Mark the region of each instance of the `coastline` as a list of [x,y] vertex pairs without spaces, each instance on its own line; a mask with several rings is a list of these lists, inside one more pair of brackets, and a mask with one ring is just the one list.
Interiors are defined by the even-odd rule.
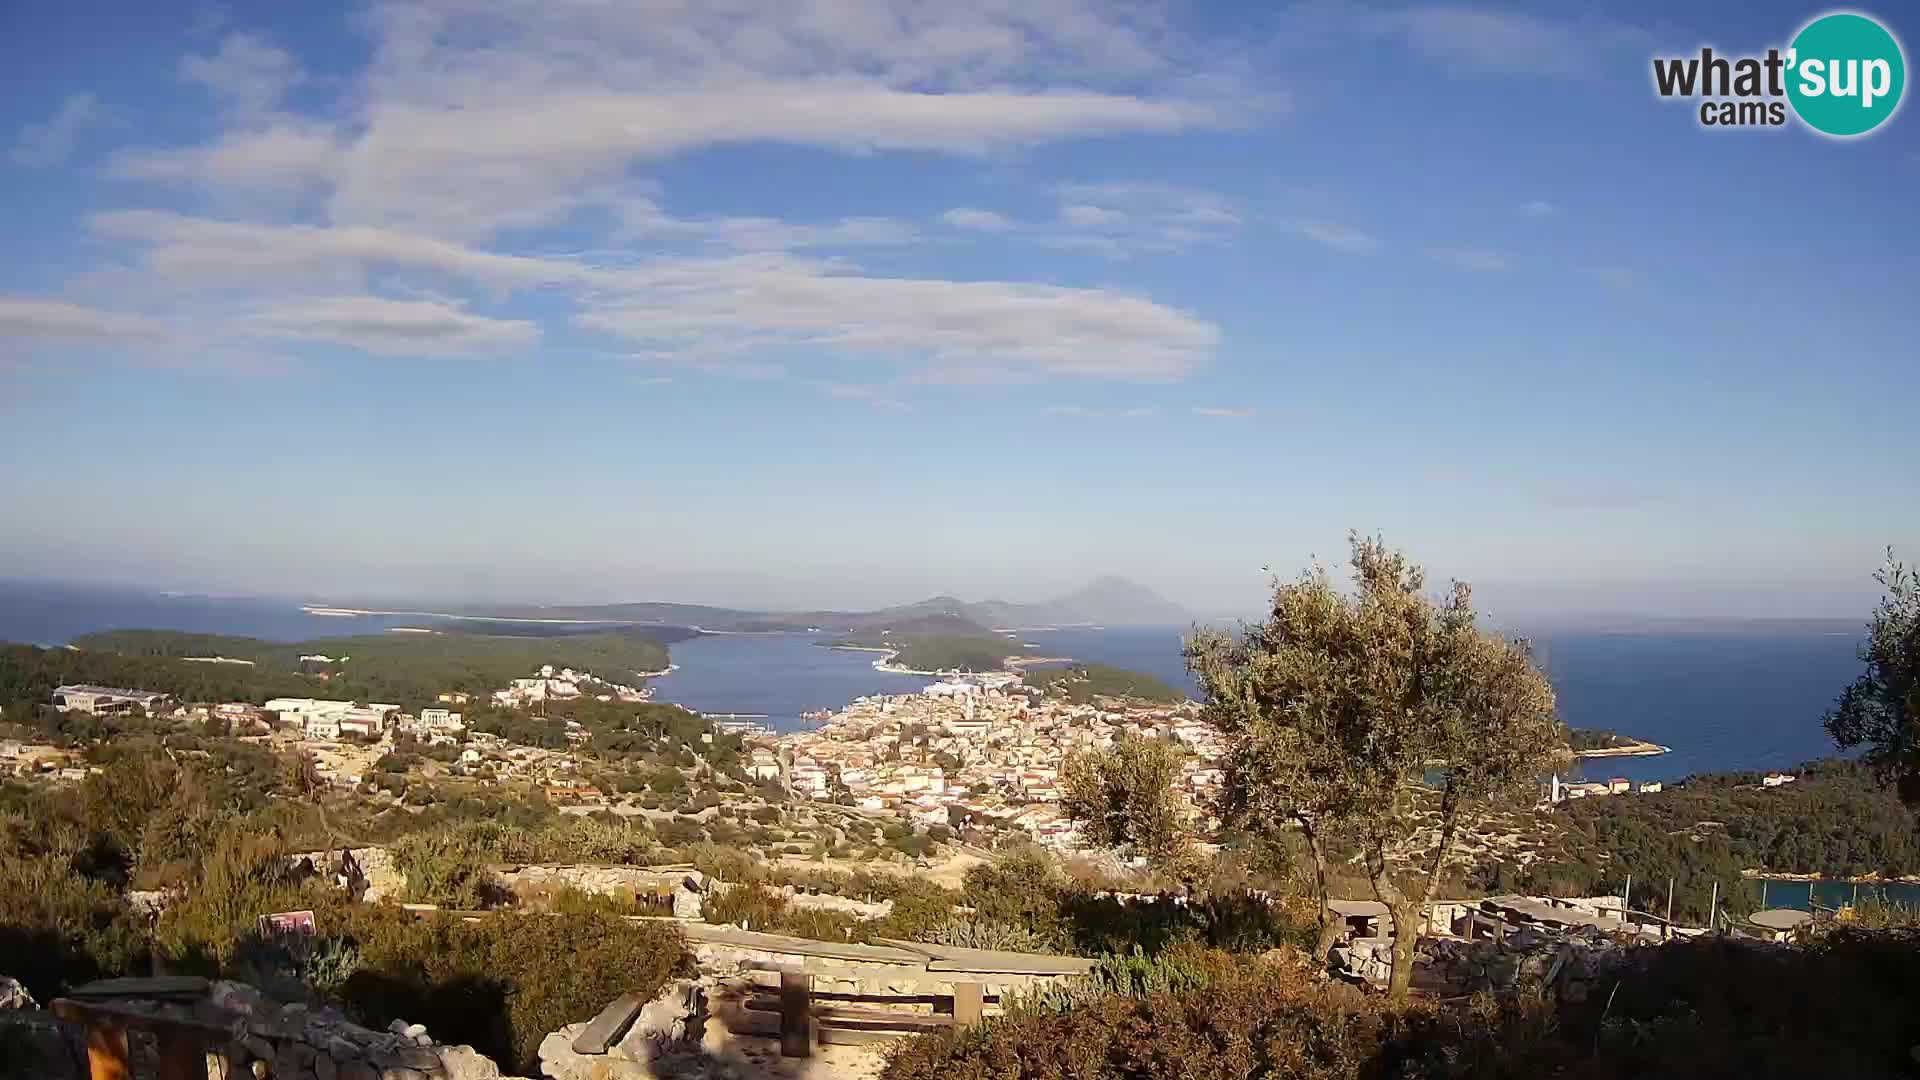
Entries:
[[1853,884],[1920,885],[1920,876],[1883,877],[1876,872],[1858,876],[1838,876],[1813,873],[1792,873],[1776,872],[1755,868],[1748,868],[1741,872],[1742,879],[1794,882],[1814,882],[1827,881]]
[[1582,758],[1647,757],[1660,755],[1672,752],[1671,747],[1635,740],[1632,745],[1623,747],[1614,747],[1572,752],[1574,757]]

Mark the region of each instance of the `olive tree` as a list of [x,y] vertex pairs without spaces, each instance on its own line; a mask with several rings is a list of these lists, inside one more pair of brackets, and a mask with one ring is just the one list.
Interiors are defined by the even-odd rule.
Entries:
[[1867,669],[1842,692],[1834,708],[1824,716],[1824,727],[1842,750],[1865,748],[1864,759],[1884,781],[1892,782],[1904,802],[1920,806],[1920,573],[1893,559],[1889,551],[1887,566],[1874,575],[1886,591],[1869,624],[1869,636],[1859,653]]
[[1457,582],[1438,599],[1426,594],[1424,572],[1377,539],[1351,537],[1353,590],[1341,592],[1323,568],[1275,585],[1269,617],[1232,640],[1198,633],[1188,649],[1210,700],[1207,714],[1229,742],[1226,810],[1241,820],[1292,820],[1306,830],[1324,883],[1324,832],[1335,827],[1355,839],[1376,898],[1388,907],[1394,926],[1392,994],[1407,994],[1420,918],[1463,827],[1500,797],[1529,788],[1565,744],[1550,684],[1535,667],[1525,645],[1480,630],[1467,585]]
[[1176,788],[1180,775],[1181,751],[1169,742],[1123,731],[1109,748],[1082,750],[1068,757],[1060,774],[1062,809],[1081,826],[1084,837],[1096,846],[1118,848],[1130,855],[1142,857],[1156,870],[1178,873],[1184,870],[1189,847],[1188,829]]

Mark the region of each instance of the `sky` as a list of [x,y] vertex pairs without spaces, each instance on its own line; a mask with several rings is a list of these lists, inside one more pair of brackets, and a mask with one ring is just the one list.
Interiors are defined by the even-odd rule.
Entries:
[[1207,614],[1257,609],[1270,576],[1343,557],[1348,530],[1375,533],[1507,611],[1865,616],[1887,546],[1920,558],[1919,396],[1920,119],[1909,106],[1868,138],[1833,141],[1802,127],[1714,132],[1652,90],[1651,57],[1782,46],[1820,7],[1766,4],[1095,3],[1090,0],[400,0],[362,5],[10,4],[0,18],[0,338],[0,576],[341,598],[587,602],[656,599],[762,606],[877,606],[942,593],[1029,601],[1116,573]]

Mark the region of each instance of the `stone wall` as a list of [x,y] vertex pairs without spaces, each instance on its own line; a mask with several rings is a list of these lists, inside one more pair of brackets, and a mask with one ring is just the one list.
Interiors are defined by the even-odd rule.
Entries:
[[[1504,941],[1473,940],[1451,937],[1421,937],[1416,947],[1416,970],[1425,969],[1418,977],[1428,984],[1443,984],[1460,993],[1485,992],[1508,994],[1524,990],[1550,990],[1565,1000],[1582,1000],[1593,982],[1618,970],[1632,948],[1597,934],[1570,934],[1523,927],[1511,931]],[[1333,966],[1354,979],[1384,985],[1391,975],[1392,938],[1357,938],[1332,950]]]
[[[335,1010],[298,1004],[277,1005],[251,986],[233,982],[213,982],[199,999],[115,997],[110,1004],[158,1019],[171,1019],[226,1029],[227,1037],[211,1037],[206,1059],[208,1080],[492,1080],[502,1076],[496,1064],[469,1046],[436,1044],[423,1027],[396,1021],[387,1032],[360,1027]],[[86,1075],[84,1029],[29,1005],[0,1010],[0,1051],[6,1054],[4,1074],[59,1080],[78,1080]],[[130,1054],[138,1075],[142,1059],[151,1053],[137,1023],[130,1024]]]

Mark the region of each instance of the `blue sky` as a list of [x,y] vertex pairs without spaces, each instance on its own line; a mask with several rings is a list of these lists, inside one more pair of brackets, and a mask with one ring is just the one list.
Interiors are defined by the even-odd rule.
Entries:
[[0,463],[11,481],[0,537],[6,575],[323,596],[871,605],[945,592],[1029,600],[1116,572],[1208,613],[1254,608],[1266,575],[1341,554],[1348,528],[1376,531],[1505,610],[1863,615],[1887,544],[1920,556],[1915,347],[1920,131],[1910,107],[1869,138],[1832,142],[1801,128],[1711,132],[1651,90],[1651,56],[1780,46],[1819,8],[1769,4],[1534,6],[1093,3],[1088,0],[793,0],[777,4],[419,0],[292,16],[264,7],[15,4],[0,40]]

